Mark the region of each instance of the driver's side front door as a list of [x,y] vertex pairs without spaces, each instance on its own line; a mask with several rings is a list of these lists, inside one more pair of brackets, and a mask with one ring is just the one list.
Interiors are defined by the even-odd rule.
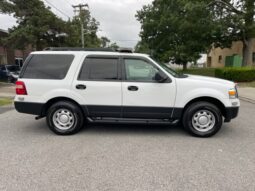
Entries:
[[166,74],[163,72],[153,63],[151,61],[144,58],[140,58],[124,57],[122,60],[123,75],[124,77],[122,84],[122,92],[123,96],[122,98],[123,112],[122,114],[124,118],[134,118],[157,119],[167,119],[171,118],[172,113],[175,99],[176,88],[175,87],[175,81],[169,79],[162,83],[155,81],[154,77],[157,72]]

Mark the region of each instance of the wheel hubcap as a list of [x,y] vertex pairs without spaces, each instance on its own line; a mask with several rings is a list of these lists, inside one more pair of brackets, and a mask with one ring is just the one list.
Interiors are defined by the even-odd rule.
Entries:
[[56,111],[53,115],[53,122],[55,126],[56,127],[61,130],[67,130],[71,128],[74,124],[75,119],[73,114],[70,110],[66,109],[60,109]]
[[206,132],[210,130],[214,127],[215,123],[216,123],[215,116],[211,111],[207,110],[199,110],[193,115],[192,120],[192,124],[195,129],[200,132]]

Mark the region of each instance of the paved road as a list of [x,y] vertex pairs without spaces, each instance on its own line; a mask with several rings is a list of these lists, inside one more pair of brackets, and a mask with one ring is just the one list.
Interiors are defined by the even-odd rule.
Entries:
[[241,112],[238,119],[229,124],[225,124],[222,130],[215,137],[204,139],[191,137],[185,133],[178,127],[136,126],[92,126],[76,135],[66,137],[53,135],[46,127],[45,120],[35,121],[32,116],[19,114],[13,110],[0,114],[0,190],[86,190],[90,191],[99,190],[125,190],[129,191],[134,190],[216,190],[255,190],[255,115],[255,105],[247,102],[242,102]]

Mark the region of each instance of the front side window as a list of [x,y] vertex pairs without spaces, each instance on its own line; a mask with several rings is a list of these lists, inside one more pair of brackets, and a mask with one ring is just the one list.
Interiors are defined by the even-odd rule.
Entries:
[[118,78],[118,59],[116,58],[86,58],[84,62],[78,78],[78,80],[97,80],[101,81],[102,80],[117,80]]
[[39,54],[37,55],[32,55],[25,67],[23,75],[21,76],[22,78],[37,79],[64,79],[75,56],[71,55],[64,55],[43,54]]
[[156,81],[154,79],[157,72],[158,74],[159,70],[149,63],[143,60],[137,59],[124,59],[125,68],[126,74],[126,80],[129,81],[133,81],[150,82],[154,82]]

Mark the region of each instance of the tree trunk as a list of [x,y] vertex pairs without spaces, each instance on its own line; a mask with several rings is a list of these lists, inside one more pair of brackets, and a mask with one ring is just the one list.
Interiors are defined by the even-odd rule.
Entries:
[[183,70],[186,71],[187,69],[187,63],[183,63]]
[[243,49],[243,66],[252,66],[253,64],[253,40],[254,39],[250,38],[248,39],[244,42],[242,43],[244,44]]

